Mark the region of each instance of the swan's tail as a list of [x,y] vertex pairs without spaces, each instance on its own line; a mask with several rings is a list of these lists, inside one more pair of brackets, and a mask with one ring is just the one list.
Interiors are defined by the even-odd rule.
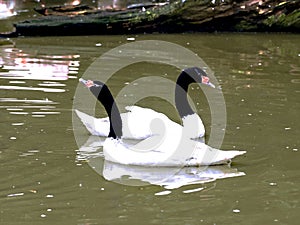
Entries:
[[231,163],[232,159],[233,159],[238,156],[243,155],[247,152],[246,151],[232,150],[221,150],[217,152],[216,156],[212,165],[218,165],[222,164]]
[[109,131],[109,121],[106,121],[106,118],[102,119],[98,119],[91,116],[78,110],[75,110],[75,111],[77,115],[85,126],[88,131],[93,135],[100,136],[107,136]]
[[191,159],[193,159],[188,161],[188,165],[202,165],[204,166],[211,165],[230,164],[232,160],[233,159],[238,156],[242,155],[246,153],[246,151],[232,150],[220,150],[209,146],[204,143],[197,142],[197,147],[194,152],[191,158]]

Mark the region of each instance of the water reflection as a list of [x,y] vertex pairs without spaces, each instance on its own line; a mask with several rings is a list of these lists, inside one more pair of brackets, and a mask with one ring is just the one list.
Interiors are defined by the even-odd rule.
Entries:
[[[10,115],[26,115],[31,114],[33,118],[34,117],[44,117],[47,115],[56,114],[60,114],[60,112],[56,111],[52,111],[57,109],[55,105],[59,103],[46,99],[40,99],[42,100],[34,99],[28,99],[6,98],[0,98],[0,103],[6,103],[6,105],[0,105],[0,109],[2,108],[7,110],[8,111]],[[15,122],[17,123],[12,123],[13,126],[19,126],[24,125],[24,122]]]
[[13,0],[0,0],[0,19],[5,19],[12,16],[16,15],[16,12],[14,11],[15,7],[15,1]]
[[[4,97],[0,98],[0,108],[6,109],[10,115],[26,115],[30,114],[33,117],[44,117],[48,115],[55,115],[60,113],[56,108],[57,103],[49,99],[48,95],[43,96],[41,95],[37,98],[28,97],[32,96],[32,92],[43,93],[62,93],[66,92],[66,84],[63,82],[69,79],[76,79],[80,64],[79,59],[80,55],[50,55],[38,54],[37,52],[29,53],[13,46],[13,42],[12,44],[3,46],[0,47],[0,79],[2,79],[0,86],[0,90],[13,91],[9,98]],[[23,98],[18,94],[19,97],[13,99],[16,90],[23,96]]]
[[77,55],[41,55],[37,56],[26,53],[19,49],[11,47],[3,48],[1,53],[0,60],[0,78],[13,79],[19,79],[42,80],[66,80],[70,78],[77,78],[73,76],[76,75],[78,70],[79,64],[78,58],[81,56]]
[[173,167],[151,167],[131,166],[114,163],[104,160],[103,153],[101,150],[102,142],[106,139],[94,136],[90,136],[86,143],[78,150],[77,160],[79,165],[83,162],[87,162],[91,168],[106,179],[106,180],[130,186],[143,186],[151,184],[164,187],[166,190],[162,192],[156,193],[156,195],[161,195],[170,194],[172,189],[178,189],[178,188],[190,185],[200,185],[200,187],[192,187],[192,189],[183,191],[183,193],[189,193],[203,190],[204,188],[203,184],[221,179],[232,177],[236,177],[245,175],[245,172],[240,172],[236,169],[231,167],[230,165],[194,167],[185,167],[181,168]]
[[[64,87],[65,84],[56,81],[63,81],[67,80],[71,78],[77,78],[77,74],[79,69],[79,55],[39,55],[27,53],[18,48],[12,47],[2,47],[0,50],[0,79],[9,79],[9,86],[1,86],[0,89],[23,90],[35,90],[47,92],[64,92],[64,89],[56,89],[52,87]],[[43,82],[38,84],[39,87],[29,87],[10,85],[13,84],[23,84],[27,83],[23,80],[42,80]]]

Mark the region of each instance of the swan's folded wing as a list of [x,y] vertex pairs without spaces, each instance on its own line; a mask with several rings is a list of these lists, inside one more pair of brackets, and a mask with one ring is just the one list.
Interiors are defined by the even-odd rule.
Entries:
[[123,131],[124,137],[129,136],[135,137],[138,139],[144,139],[149,137],[153,135],[162,134],[166,131],[165,127],[176,126],[174,125],[180,126],[169,119],[168,117],[161,113],[155,111],[151,109],[137,106],[128,106],[124,108],[129,112],[121,114],[123,124]]
[[91,116],[78,110],[75,110],[75,111],[77,115],[85,126],[88,131],[93,135],[102,136],[107,136],[109,132],[109,121],[108,117],[98,119]]

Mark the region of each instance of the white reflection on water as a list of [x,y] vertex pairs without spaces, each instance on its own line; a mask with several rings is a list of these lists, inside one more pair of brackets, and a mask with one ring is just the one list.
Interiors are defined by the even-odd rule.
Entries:
[[[239,172],[237,169],[233,168],[229,165],[198,167],[185,167],[181,168],[169,167],[153,167],[131,166],[114,163],[104,160],[103,154],[101,146],[104,139],[96,136],[90,136],[86,143],[78,150],[77,160],[82,162],[86,161],[92,169],[105,178],[106,180],[130,186],[143,186],[151,184],[161,186],[169,191],[156,193],[156,195],[163,195],[170,194],[172,190],[191,185],[202,185],[206,183],[216,181],[217,179],[221,179],[233,177],[244,176],[245,172]],[[193,186],[193,188],[182,192],[186,194],[201,191],[206,188],[204,186],[196,187]]]
[[0,0],[0,19],[5,19],[12,16],[16,15],[16,12],[14,11],[15,5],[15,1],[13,0]]
[[27,115],[30,113],[26,112],[10,112],[10,114],[15,115]]
[[60,93],[61,92],[65,92],[65,90],[64,89],[46,88],[36,88],[32,87],[16,86],[8,86],[0,85],[0,89],[7,90],[22,90],[35,91],[52,92]]
[[78,60],[80,56],[78,55],[35,55],[23,52],[23,51],[17,48],[10,47],[6,47],[1,49],[0,64],[0,78],[10,79],[33,80],[39,80],[58,81],[67,80],[70,78],[77,78],[73,76],[78,73],[79,62]]
[[[66,92],[66,84],[61,82],[70,79],[76,79],[80,64],[79,55],[71,54],[62,55],[52,54],[47,55],[41,54],[37,51],[22,50],[11,45],[0,46],[0,77],[3,81],[0,86],[0,90],[8,90],[8,96],[15,95],[16,91],[20,91],[18,95],[25,96],[25,99],[15,98],[0,98],[0,103],[8,103],[5,105],[0,105],[0,109],[3,108],[7,110],[10,115],[23,115],[30,115],[33,117],[42,118],[51,115],[56,115],[62,113],[57,110],[55,105],[60,103],[49,100],[48,96],[52,95],[47,93],[62,93]],[[26,99],[27,96],[32,95],[32,92],[44,93],[44,99]],[[21,121],[16,121],[16,123],[23,122]]]
[[22,122],[18,123],[13,123],[10,125],[15,126],[21,126],[25,124]]
[[[32,117],[44,117],[47,115],[56,115],[62,113],[58,111],[55,111],[57,102],[54,102],[48,99],[27,99],[5,98],[0,98],[0,103],[16,104],[18,105],[0,105],[0,108],[8,110],[10,115],[26,115],[31,114]],[[17,122],[10,124],[13,126],[17,126],[24,125],[24,123],[22,122]],[[30,111],[32,110],[36,110],[34,111]],[[36,111],[37,110],[41,110],[40,111]],[[29,103],[30,105],[27,104]],[[51,110],[53,111],[48,111]]]
[[67,85],[56,82],[45,82],[43,83],[38,84],[38,86],[42,86],[53,87],[62,87]]
[[0,102],[8,102],[23,103],[37,103],[44,104],[42,103],[49,104],[57,104],[57,103],[52,101],[48,99],[35,100],[31,99],[25,99],[9,98],[0,98]]

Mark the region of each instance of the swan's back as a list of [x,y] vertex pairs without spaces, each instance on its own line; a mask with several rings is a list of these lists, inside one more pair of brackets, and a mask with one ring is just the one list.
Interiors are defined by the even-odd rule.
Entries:
[[[154,135],[161,135],[166,132],[166,128],[178,129],[178,130],[182,129],[182,126],[169,119],[166,115],[155,111],[151,109],[137,106],[127,106],[126,109],[129,112],[121,113],[122,125],[123,125],[122,130],[123,134],[122,138],[129,139],[144,139]],[[75,111],[77,115],[90,133],[97,136],[108,136],[110,127],[108,117],[102,118],[96,118],[89,115],[78,110]]]

